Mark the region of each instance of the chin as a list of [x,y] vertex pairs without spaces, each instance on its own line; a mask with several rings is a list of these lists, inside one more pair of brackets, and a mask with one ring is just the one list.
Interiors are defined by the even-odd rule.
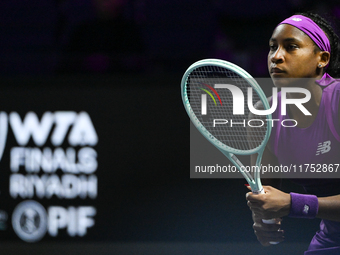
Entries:
[[305,84],[308,84],[310,80],[309,78],[291,78],[275,77],[271,77],[273,82],[275,86],[279,88],[284,87],[305,87]]
[[271,77],[272,80],[274,85],[275,85],[275,87],[279,88],[283,87],[287,87],[291,86],[292,82],[292,80],[288,78],[281,78]]

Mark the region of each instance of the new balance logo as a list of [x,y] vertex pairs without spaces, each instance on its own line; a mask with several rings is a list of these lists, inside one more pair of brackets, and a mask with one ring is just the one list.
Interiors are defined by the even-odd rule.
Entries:
[[316,156],[317,155],[323,154],[329,152],[331,149],[331,141],[327,141],[319,143],[318,142],[318,147],[316,152]]
[[304,206],[303,213],[307,215],[309,211],[309,207],[310,208],[306,203]]

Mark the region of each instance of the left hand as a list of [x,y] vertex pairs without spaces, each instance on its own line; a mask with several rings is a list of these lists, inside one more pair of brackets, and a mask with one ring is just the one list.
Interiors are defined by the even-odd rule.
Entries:
[[255,214],[253,213],[252,212],[254,224],[253,225],[254,232],[259,242],[264,246],[270,246],[270,245],[279,243],[283,241],[284,241],[284,232],[281,228],[281,223],[282,219],[275,219],[275,224],[269,224],[263,223],[262,219],[261,218],[257,218]]
[[246,195],[247,204],[251,210],[258,218],[265,219],[280,218],[289,214],[290,210],[291,203],[291,199],[290,194],[281,191],[277,189],[270,186],[263,186],[265,193],[263,194],[253,194],[252,192],[248,192]]

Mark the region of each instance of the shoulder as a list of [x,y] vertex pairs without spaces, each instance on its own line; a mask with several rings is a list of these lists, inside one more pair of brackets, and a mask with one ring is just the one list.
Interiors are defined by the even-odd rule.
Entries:
[[[268,108],[268,107],[266,107],[264,102],[262,100],[258,100],[260,101],[255,102],[253,106],[254,109],[260,111],[267,110]],[[248,117],[248,119],[251,119],[257,117],[258,115],[251,110],[250,111]],[[267,101],[269,105],[269,106],[270,109],[271,101],[271,97],[266,99],[268,100]]]
[[331,116],[332,120],[331,122],[335,124],[336,123],[340,128],[340,81],[336,81],[325,88],[323,90],[323,97],[324,97],[323,101],[325,105],[326,111],[327,116]]
[[340,120],[340,81],[338,81],[325,88],[325,92],[326,91],[330,90],[329,91],[331,95],[331,101],[332,109],[335,110],[337,109],[337,114],[339,122]]
[[[260,100],[256,102],[254,106],[255,109],[260,110],[264,110],[265,108],[264,103]],[[267,101],[269,105],[269,107],[271,106],[272,102],[272,96],[268,97],[267,96]]]

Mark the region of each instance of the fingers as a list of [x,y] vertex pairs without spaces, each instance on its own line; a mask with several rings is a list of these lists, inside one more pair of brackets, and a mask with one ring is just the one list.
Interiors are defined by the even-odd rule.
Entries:
[[248,201],[247,204],[249,208],[257,217],[262,219],[263,217],[264,219],[264,210],[262,206],[263,204],[263,202],[254,202]]
[[246,193],[246,200],[251,202],[255,202],[260,201],[258,195],[259,194],[255,194],[251,192],[247,192],[249,193]]
[[251,192],[247,192],[249,193],[246,193],[246,200],[252,202],[256,203],[263,202],[261,201],[265,198],[264,194],[255,194]]
[[[257,200],[258,199],[258,195],[262,195],[260,194],[255,194],[251,192],[248,192],[246,195],[246,199],[249,195],[250,197],[248,198],[253,199]],[[264,193],[270,193],[273,189],[273,187],[269,186],[262,186],[264,191]],[[250,186],[247,186],[248,189],[251,190]]]
[[264,203],[261,201],[254,202],[248,201],[247,200],[247,204],[250,209],[252,209],[261,208],[261,207]]
[[269,224],[257,222],[256,221],[253,225],[253,229],[258,231],[273,232],[278,232],[280,230],[281,224]]
[[277,244],[284,241],[284,237],[283,234],[277,237],[273,236],[274,235],[267,237],[269,236],[264,236],[259,233],[256,231],[254,231],[255,235],[257,236],[257,240],[261,243],[262,246],[269,246],[275,244]]
[[274,243],[278,243],[284,241],[284,231],[280,229],[281,224],[274,224],[254,223],[253,227],[255,235],[256,235],[259,242],[264,246],[268,246]]
[[259,215],[264,219],[277,218],[285,216],[289,214],[290,206],[291,203],[290,194],[281,191],[276,189],[269,186],[264,186],[265,193],[261,194],[253,194],[252,192],[248,192],[246,195],[247,204],[250,209],[254,212]]
[[[278,195],[276,189],[269,186],[263,186],[265,193],[263,194],[253,194],[252,192],[248,192],[246,195],[247,204],[252,212],[254,223],[253,228],[258,240],[263,246],[267,246],[278,243],[284,241],[284,231],[280,229],[282,218],[281,220],[282,215],[279,213],[277,213],[277,208],[280,208],[280,204],[277,203],[277,199]],[[267,224],[262,221],[262,219],[271,219],[274,218],[275,220],[273,224]]]
[[[252,218],[254,222],[255,223],[266,224],[263,226],[270,225],[281,225],[282,219],[283,218],[273,218],[275,217],[268,219],[270,218],[266,218],[262,216],[260,215],[262,214],[257,214],[254,212],[252,212]],[[272,222],[269,223],[265,222],[262,220],[268,220]]]

